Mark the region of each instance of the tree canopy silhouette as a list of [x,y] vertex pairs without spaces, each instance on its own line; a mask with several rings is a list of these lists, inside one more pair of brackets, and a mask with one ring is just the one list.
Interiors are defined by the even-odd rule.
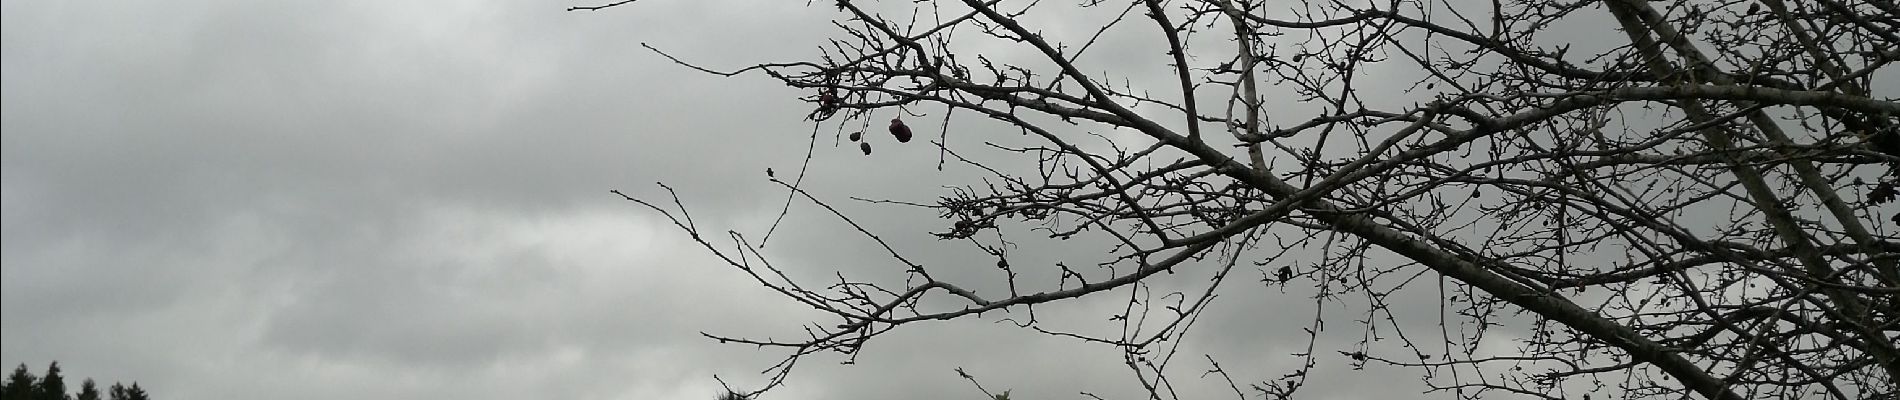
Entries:
[[[101,400],[101,395],[94,381],[88,378],[83,381],[77,393],[69,394],[58,361],[50,362],[45,375],[37,377],[30,373],[25,364],[21,364],[8,376],[4,385],[0,385],[0,400]],[[150,400],[150,396],[135,382],[129,387],[116,383],[111,388],[107,400]]]
[[[1178,375],[1215,375],[1240,398],[1293,398],[1320,363],[1397,366],[1418,371],[1430,391],[1542,397],[1865,399],[1895,396],[1900,324],[1900,213],[1891,205],[1900,179],[1900,104],[1889,87],[1900,52],[1900,7],[1888,0],[1713,0],[1268,2],[1251,0],[837,2],[833,36],[804,60],[766,60],[731,72],[672,61],[722,76],[759,76],[806,92],[812,124],[850,136],[898,116],[940,153],[940,164],[986,174],[979,180],[952,182],[935,201],[871,200],[936,213],[945,223],[931,234],[974,255],[967,265],[925,265],[851,217],[829,194],[807,192],[798,180],[768,179],[888,251],[888,267],[908,275],[900,280],[797,281],[758,249],[767,237],[709,230],[690,219],[678,192],[667,203],[621,194],[671,221],[750,280],[831,317],[804,327],[811,336],[790,340],[714,335],[717,340],[786,350],[762,392],[784,381],[797,360],[832,351],[848,359],[889,331],[926,328],[912,323],[1005,314],[1028,331],[1114,346],[1153,398],[1173,398]],[[1307,335],[1299,366],[1264,377],[1230,376],[1219,354],[1174,358],[1178,342],[1222,292],[1271,290],[1298,287],[1316,317],[1285,329]],[[1103,296],[1127,299],[1116,330],[1076,332],[1037,318],[1037,307]],[[1097,244],[1105,256],[1077,254],[1072,262],[1034,265],[1012,260],[1012,253],[1060,239]],[[1358,309],[1353,328],[1327,323],[1327,306]],[[1500,355],[1477,345],[1484,338],[1503,338],[1520,351]],[[1363,338],[1344,348],[1322,348],[1321,334]],[[979,265],[997,272],[984,279],[961,273]]]

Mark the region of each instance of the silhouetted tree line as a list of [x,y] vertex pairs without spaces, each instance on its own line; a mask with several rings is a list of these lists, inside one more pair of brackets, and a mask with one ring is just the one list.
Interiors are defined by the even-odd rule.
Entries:
[[55,361],[50,364],[44,376],[36,377],[30,373],[24,363],[20,364],[7,378],[4,386],[0,386],[0,400],[150,400],[149,395],[135,382],[128,386],[115,382],[107,391],[102,393],[91,378],[85,379],[76,393],[69,395],[64,378],[60,372],[59,364]]

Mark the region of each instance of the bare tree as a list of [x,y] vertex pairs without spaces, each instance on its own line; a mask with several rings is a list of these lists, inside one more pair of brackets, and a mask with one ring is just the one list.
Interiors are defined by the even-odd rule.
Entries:
[[[693,223],[676,193],[670,204],[621,195],[666,216],[711,252],[779,294],[839,319],[811,323],[808,338],[788,341],[715,336],[717,340],[786,349],[788,357],[769,372],[776,386],[801,358],[829,351],[853,356],[869,341],[914,322],[966,318],[994,311],[1032,311],[1019,325],[1035,332],[1116,345],[1153,398],[1172,398],[1169,363],[1174,344],[1221,290],[1258,290],[1250,275],[1269,285],[1312,285],[1314,303],[1362,302],[1364,339],[1353,349],[1315,349],[1324,320],[1309,323],[1305,365],[1274,378],[1228,382],[1236,397],[1290,398],[1320,361],[1414,367],[1433,388],[1469,397],[1501,393],[1556,399],[1596,391],[1627,398],[1893,398],[1900,366],[1900,244],[1894,199],[1900,163],[1900,102],[1874,85],[1891,82],[1900,51],[1900,7],[1890,0],[1498,0],[1282,1],[1212,0],[837,2],[836,35],[808,60],[764,63],[731,72],[686,66],[724,75],[757,73],[809,93],[812,124],[845,132],[880,126],[895,108],[953,164],[990,173],[982,182],[955,182],[930,208],[944,219],[944,245],[968,246],[992,257],[1007,294],[987,296],[969,288],[994,283],[954,281],[884,245],[906,281],[794,281],[759,252],[756,239],[729,230],[721,239]],[[1127,329],[1102,336],[1045,329],[1032,313],[1039,305],[1114,292],[1144,293],[1175,271],[1198,273],[1196,289],[1128,296]],[[1110,260],[1091,267],[1011,265],[1008,253],[1023,240],[1099,238]],[[1404,291],[1437,293],[1438,314],[1396,314],[1388,300]],[[797,198],[856,226],[867,240],[885,241],[795,181],[773,179]],[[1506,357],[1479,351],[1475,342],[1500,326],[1518,331],[1520,353]],[[1034,162],[1034,170],[987,166],[972,154],[998,154]],[[1133,62],[1095,55],[1128,47],[1161,57]],[[1437,328],[1421,332],[1397,321],[1423,319]],[[1038,27],[1054,15],[1071,30]],[[1050,281],[1020,280],[1030,274],[1060,277]],[[1205,358],[1219,376],[1218,354]],[[1319,251],[1317,260],[1287,255]]]

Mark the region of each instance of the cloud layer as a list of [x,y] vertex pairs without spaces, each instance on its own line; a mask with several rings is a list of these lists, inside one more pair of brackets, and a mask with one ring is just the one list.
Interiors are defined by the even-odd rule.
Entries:
[[[708,256],[663,219],[607,193],[618,188],[650,199],[665,194],[650,183],[663,180],[678,188],[706,227],[757,232],[770,224],[784,197],[763,179],[762,169],[794,170],[811,134],[798,93],[756,77],[720,78],[690,71],[640,47],[645,42],[714,69],[802,56],[824,35],[830,8],[791,2],[649,2],[598,13],[567,13],[563,3],[440,1],[98,3],[8,1],[3,6],[4,134],[4,256],[0,258],[0,361],[34,368],[59,359],[71,376],[138,382],[162,398],[454,398],[699,399],[715,393],[714,375],[745,385],[782,353],[711,343],[699,331],[739,335],[797,335],[800,323],[824,320],[760,288]],[[1077,390],[1118,398],[1138,390],[1112,350],[1009,328],[998,316],[900,332],[874,345],[854,366],[809,360],[777,398],[834,399],[973,396],[976,391],[950,371],[958,366],[1023,398],[1075,398]],[[1291,368],[1302,336],[1284,321],[1311,319],[1299,298],[1262,289],[1238,292],[1214,309],[1185,354],[1224,354],[1257,381]],[[810,188],[819,193],[927,201],[974,171],[936,171],[928,146],[880,147],[877,158],[860,157],[822,132]],[[820,279],[837,270],[899,276],[874,245],[849,236],[834,219],[808,209],[790,217],[768,253]],[[941,223],[913,209],[858,204],[851,209],[903,248],[938,266],[969,262],[970,253],[942,249],[922,231]],[[1357,385],[1368,373],[1314,380],[1312,391],[1335,399],[1417,393],[1419,385]],[[1119,299],[1097,299],[1038,310],[1086,326],[1113,313]],[[1151,53],[1107,46],[1098,57],[1149,58]],[[1055,260],[1065,248],[1026,250],[1022,260]],[[1192,391],[1218,397],[1223,387],[1209,380]],[[960,270],[974,279],[994,270]]]

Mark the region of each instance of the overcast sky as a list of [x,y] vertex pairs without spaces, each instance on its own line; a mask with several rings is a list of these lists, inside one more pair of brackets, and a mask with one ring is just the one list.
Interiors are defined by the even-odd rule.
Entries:
[[[782,353],[713,343],[698,333],[788,337],[814,316],[712,259],[659,217],[607,193],[612,188],[657,197],[656,180],[678,188],[703,226],[757,233],[769,225],[784,197],[764,178],[763,169],[795,170],[810,133],[800,95],[760,76],[717,78],[682,68],[638,46],[643,41],[703,65],[730,69],[751,61],[809,58],[836,11],[821,2],[648,0],[604,12],[564,12],[564,1],[236,1],[94,2],[0,1],[4,117],[3,254],[0,268],[0,362],[40,371],[57,359],[72,379],[138,382],[161,399],[524,399],[708,399],[716,393],[714,375],[750,388]],[[1081,391],[1125,400],[1139,394],[1114,350],[1014,329],[992,317],[910,326],[872,345],[855,366],[829,355],[808,359],[773,399],[975,398],[980,394],[951,371],[959,367],[1020,399],[1075,399]],[[1221,355],[1243,383],[1274,378],[1298,363],[1301,319],[1311,317],[1301,295],[1260,290],[1235,294],[1208,314],[1185,355]],[[928,201],[973,173],[936,170],[928,146],[882,147],[869,159],[826,140],[818,148],[810,186],[820,194]],[[808,209],[796,209],[771,252],[789,267],[818,278],[839,270],[897,276],[871,243],[844,239],[840,224]],[[1354,370],[1332,361],[1302,394],[1323,399],[1411,397],[1425,388],[1411,371]],[[907,251],[950,264],[969,254],[936,249],[929,212],[857,203],[850,208]],[[1182,361],[1191,398],[1220,396],[1226,385],[1197,373],[1206,365]],[[1122,299],[1104,298],[1057,307],[1083,321],[1107,317]],[[1156,49],[1105,46],[1102,57],[1144,57],[1128,68],[1166,68]],[[1321,353],[1347,348],[1356,336],[1322,344]]]

